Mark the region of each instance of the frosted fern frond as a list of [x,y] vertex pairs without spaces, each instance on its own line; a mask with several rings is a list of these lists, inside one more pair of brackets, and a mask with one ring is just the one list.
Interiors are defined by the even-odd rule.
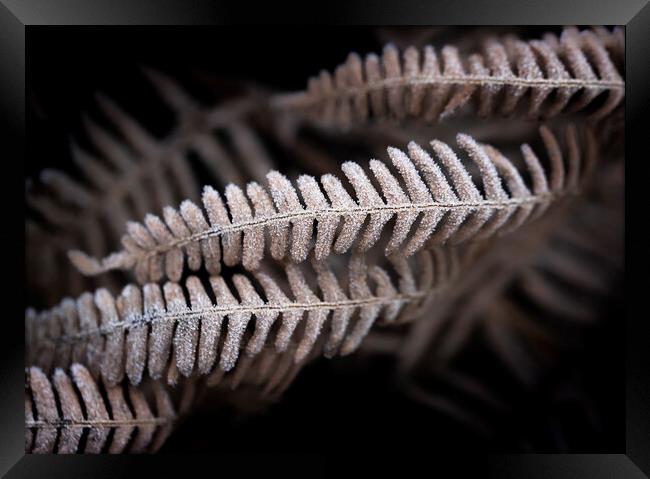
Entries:
[[454,114],[475,99],[477,115],[485,117],[497,114],[510,115],[525,107],[528,116],[549,118],[563,112],[581,110],[593,104],[604,91],[608,97],[592,114],[592,118],[603,118],[622,102],[624,95],[624,77],[610,56],[614,55],[619,63],[624,46],[620,30],[614,33],[602,29],[578,31],[574,28],[565,28],[559,38],[553,34],[546,34],[543,40],[524,41],[511,36],[486,41],[483,52],[470,55],[461,55],[455,46],[444,46],[439,53],[430,45],[420,49],[411,46],[400,53],[392,44],[386,46],[381,57],[371,53],[363,59],[355,53],[350,54],[346,62],[337,68],[333,75],[326,71],[309,80],[307,91],[273,97],[272,105],[281,112],[302,112],[324,125],[336,125],[343,128],[366,122],[370,118],[390,118],[401,120],[409,117],[423,119],[429,122],[441,120]]
[[[299,364],[310,353],[319,337],[326,335],[325,355],[348,354],[355,350],[375,322],[396,323],[414,318],[457,274],[459,263],[456,250],[426,249],[419,252],[412,264],[404,257],[392,258],[392,274],[376,264],[367,265],[364,255],[353,255],[344,268],[348,281],[338,279],[327,263],[314,261],[311,270],[288,262],[281,282],[260,271],[252,275],[234,274],[228,279],[216,275],[210,276],[208,292],[198,277],[191,276],[182,284],[168,282],[162,287],[152,282],[141,288],[129,284],[116,299],[104,289],[82,295],[76,300],[64,299],[58,307],[38,313],[31,309],[26,310],[26,337],[28,357],[47,372],[54,366],[65,367],[72,361],[84,362],[95,377],[102,376],[109,386],[119,383],[126,374],[132,384],[139,384],[146,369],[155,380],[164,376],[172,383],[181,375],[222,375],[232,370],[242,354],[254,358],[267,346],[278,352],[284,352],[292,341],[297,345],[292,360]],[[311,287],[307,279],[310,275],[315,278],[318,293]],[[288,294],[281,286],[282,281],[288,285]]]
[[387,149],[395,174],[382,162],[372,159],[369,166],[374,183],[360,165],[352,162],[343,163],[342,170],[356,197],[351,196],[341,180],[330,174],[322,175],[319,181],[308,175],[299,177],[296,186],[280,173],[273,171],[268,174],[266,188],[254,182],[248,184],[245,193],[239,186],[227,185],[224,200],[212,187],[205,187],[202,203],[207,214],[191,201],[183,202],[178,211],[170,207],[164,210],[164,220],[149,214],[143,223],[129,222],[127,235],[122,240],[124,249],[100,261],[76,250],[70,252],[70,258],[81,272],[92,275],[114,269],[135,269],[138,282],[157,281],[166,276],[175,282],[182,276],[184,256],[191,270],[198,270],[203,262],[211,274],[219,274],[222,259],[228,267],[241,263],[248,271],[257,269],[265,253],[266,233],[270,238],[270,255],[277,260],[289,256],[294,263],[304,261],[312,249],[318,261],[333,253],[341,254],[351,249],[364,252],[375,244],[391,219],[396,218],[386,250],[387,255],[398,252],[409,256],[427,244],[457,244],[465,241],[483,239],[516,229],[525,222],[540,215],[556,200],[574,194],[595,161],[595,140],[588,129],[581,140],[575,128],[571,126],[565,130],[566,146],[562,146],[553,133],[545,127],[539,129],[548,157],[548,172],[528,144],[520,148],[532,182],[529,186],[512,162],[492,146],[480,144],[464,133],[457,136],[458,146],[478,169],[483,194],[469,173],[467,167],[447,144],[435,140],[430,143],[437,160],[415,143],[409,143],[407,153],[392,147]]
[[49,378],[39,367],[31,367],[26,370],[25,399],[25,452],[30,453],[54,453],[61,454],[88,453],[155,452],[163,445],[178,418],[176,407],[169,393],[161,383],[150,383],[150,394],[145,394],[144,388],[121,384],[110,386],[95,380],[83,365],[76,363],[71,365],[69,373],[57,368]]

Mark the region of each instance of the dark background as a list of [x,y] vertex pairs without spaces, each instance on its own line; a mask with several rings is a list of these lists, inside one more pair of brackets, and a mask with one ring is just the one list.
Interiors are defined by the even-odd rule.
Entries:
[[[227,409],[199,412],[168,441],[165,451],[240,451],[313,452],[340,448],[347,452],[361,444],[403,449],[414,445],[439,448],[516,452],[524,439],[542,453],[568,449],[572,452],[623,452],[624,444],[623,308],[621,301],[603,307],[604,322],[585,333],[585,349],[580,355],[568,355],[560,368],[548,372],[542,384],[534,390],[523,390],[495,359],[478,346],[466,352],[461,367],[487,377],[515,409],[506,417],[488,411],[481,414],[496,431],[496,439],[488,440],[443,413],[406,398],[393,383],[393,365],[387,357],[359,363],[350,358],[333,361],[320,360],[306,368],[287,392],[283,401],[261,416],[241,417]],[[68,143],[72,137],[84,145],[81,114],[96,117],[95,92],[104,92],[158,134],[162,136],[172,119],[140,72],[139,65],[153,66],[174,76],[208,99],[211,85],[236,90],[240,81],[252,81],[280,91],[302,89],[308,77],[342,62],[350,51],[379,52],[382,44],[373,28],[278,27],[110,27],[27,28],[27,161],[24,175],[34,177],[44,167],[70,169]],[[549,392],[560,384],[571,384],[576,374],[581,377],[601,426],[594,428],[580,403],[559,406],[548,403]],[[468,401],[434,380],[429,385],[456,401]],[[545,27],[528,28],[529,36],[537,36]],[[556,423],[560,423],[566,437],[558,441]]]

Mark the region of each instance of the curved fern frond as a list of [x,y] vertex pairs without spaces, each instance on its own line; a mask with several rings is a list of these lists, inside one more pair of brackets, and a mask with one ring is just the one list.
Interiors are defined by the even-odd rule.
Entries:
[[39,367],[30,367],[26,372],[25,399],[25,422],[26,438],[25,449],[27,453],[56,453],[61,454],[84,453],[127,453],[156,452],[166,440],[178,416],[172,399],[165,387],[159,383],[151,383],[151,393],[149,397],[138,386],[118,384],[111,386],[95,381],[88,370],[81,364],[76,363],[71,365],[69,374],[62,369],[56,369],[49,379]]
[[297,179],[297,187],[275,170],[267,175],[267,189],[254,182],[247,184],[246,193],[236,185],[227,185],[224,199],[211,187],[204,188],[203,203],[207,216],[191,201],[183,202],[178,211],[170,207],[164,209],[164,221],[153,215],[147,215],[144,223],[130,222],[122,242],[124,249],[100,261],[76,250],[69,253],[71,260],[82,273],[92,275],[115,269],[135,269],[138,282],[157,281],[166,276],[175,282],[181,278],[184,256],[191,270],[197,270],[203,261],[210,274],[219,274],[222,259],[229,266],[241,263],[248,270],[256,270],[264,256],[266,232],[270,237],[270,254],[276,260],[286,258],[288,249],[294,262],[304,261],[313,248],[316,260],[323,260],[333,251],[338,254],[348,252],[356,242],[355,250],[365,252],[376,243],[390,219],[397,218],[385,253],[400,252],[408,256],[419,250],[425,244],[457,244],[465,241],[482,239],[517,228],[526,221],[539,215],[556,200],[574,193],[595,160],[595,140],[588,129],[585,134],[583,153],[576,129],[571,126],[566,131],[565,154],[557,139],[545,126],[539,129],[550,163],[548,175],[539,159],[528,145],[522,145],[521,150],[532,180],[529,188],[513,163],[493,147],[480,144],[467,135],[459,134],[456,141],[477,168],[482,185],[482,194],[463,163],[448,145],[434,140],[431,145],[437,157],[437,162],[422,148],[413,142],[408,145],[408,154],[392,147],[388,151],[395,174],[382,162],[372,159],[369,166],[377,188],[361,166],[352,162],[343,163],[342,169],[357,199],[352,197],[339,179],[327,173],[319,181],[305,174]]
[[542,40],[523,41],[513,37],[487,40],[483,53],[463,57],[455,46],[444,46],[438,55],[432,46],[421,49],[410,47],[401,53],[391,44],[386,46],[381,57],[371,53],[363,59],[355,53],[350,54],[346,62],[337,68],[333,75],[326,71],[309,80],[307,91],[298,93],[279,95],[271,99],[272,106],[280,111],[302,112],[324,125],[334,125],[345,128],[364,122],[371,118],[390,118],[402,120],[408,117],[424,119],[428,122],[446,119],[476,98],[478,116],[484,117],[497,114],[511,115],[525,103],[529,117],[552,117],[564,111],[574,111],[586,108],[603,92],[607,92],[607,99],[592,113],[593,118],[603,118],[622,102],[624,95],[624,81],[609,52],[619,58],[624,47],[620,33],[565,28],[559,38],[549,33]]
[[[26,310],[27,355],[46,371],[55,366],[64,367],[72,361],[83,361],[96,378],[99,374],[111,385],[118,384],[126,374],[132,384],[139,384],[146,369],[154,380],[165,376],[174,383],[177,373],[187,377],[194,373],[223,375],[233,369],[242,350],[247,357],[256,357],[268,342],[278,352],[285,352],[291,340],[298,345],[292,359],[297,364],[307,357],[319,337],[326,333],[325,355],[348,354],[355,350],[374,323],[379,320],[391,324],[414,318],[459,271],[456,250],[426,249],[417,254],[416,268],[401,256],[392,259],[395,281],[389,272],[377,265],[368,266],[363,255],[353,255],[345,267],[348,277],[345,287],[325,262],[314,262],[312,270],[304,271],[291,262],[285,266],[285,278],[290,294],[286,293],[277,280],[259,270],[251,277],[237,273],[231,277],[232,285],[223,277],[215,275],[209,278],[210,287],[208,291],[197,277],[191,276],[182,284],[168,282],[162,288],[153,282],[141,288],[129,284],[116,299],[104,289],[84,294],[76,300],[64,299],[58,308],[38,313],[31,309]],[[320,293],[314,292],[304,273],[314,276]]]

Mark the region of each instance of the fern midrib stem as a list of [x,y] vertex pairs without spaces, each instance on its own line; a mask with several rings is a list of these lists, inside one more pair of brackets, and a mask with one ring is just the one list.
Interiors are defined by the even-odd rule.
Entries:
[[142,254],[130,254],[136,261],[145,260],[173,249],[182,247],[188,244],[197,242],[210,237],[242,232],[257,227],[264,227],[279,223],[299,221],[301,218],[317,220],[332,216],[338,218],[343,216],[383,214],[389,213],[393,214],[407,212],[418,213],[442,209],[446,210],[461,209],[475,210],[488,209],[502,209],[530,204],[535,204],[553,200],[555,198],[571,194],[574,192],[550,192],[523,198],[511,198],[504,200],[483,200],[472,202],[446,202],[408,203],[393,205],[385,204],[367,207],[357,205],[352,207],[330,207],[319,210],[309,209],[288,213],[278,213],[266,217],[237,222],[237,224],[221,227],[213,226],[202,232],[198,233],[144,250]]
[[76,342],[81,341],[88,337],[110,334],[119,329],[127,330],[133,328],[165,322],[174,322],[187,321],[191,319],[199,319],[211,315],[216,315],[222,317],[240,314],[250,314],[258,317],[270,312],[282,313],[299,312],[306,312],[322,310],[328,311],[376,305],[386,305],[398,302],[410,302],[427,296],[436,291],[435,286],[430,290],[404,294],[397,294],[389,296],[377,296],[360,299],[351,299],[340,301],[321,301],[312,303],[296,302],[291,302],[275,304],[264,304],[257,306],[246,305],[242,304],[238,305],[213,306],[173,312],[147,313],[128,317],[122,321],[115,322],[92,329],[69,335],[64,335],[51,339],[55,342]]
[[279,95],[271,99],[271,104],[275,107],[291,106],[305,107],[325,101],[342,97],[349,97],[366,94],[372,91],[401,86],[405,87],[417,85],[468,85],[489,86],[493,85],[523,87],[554,88],[615,89],[623,89],[625,85],[624,81],[583,79],[571,78],[563,79],[504,77],[500,77],[480,75],[469,75],[465,76],[453,75],[443,76],[418,76],[406,78],[402,77],[390,78],[368,83],[359,87],[348,87],[334,90],[330,93],[320,93],[315,97],[306,92],[301,92]]

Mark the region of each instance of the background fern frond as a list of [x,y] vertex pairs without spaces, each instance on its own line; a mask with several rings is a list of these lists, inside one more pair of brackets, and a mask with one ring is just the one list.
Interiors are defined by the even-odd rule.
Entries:
[[[259,171],[267,171],[272,165],[255,134],[243,121],[255,100],[246,98],[205,110],[178,111],[178,124],[165,140],[158,140],[112,100],[99,95],[99,104],[121,134],[120,139],[90,119],[85,120],[87,134],[102,156],[96,156],[72,144],[72,156],[79,169],[88,180],[87,186],[65,173],[54,170],[45,170],[40,178],[47,191],[28,193],[28,204],[41,214],[48,222],[63,229],[75,227],[82,233],[82,240],[95,250],[107,250],[111,240],[120,240],[127,218],[158,211],[163,207],[184,198],[196,199],[206,179],[197,177],[189,162],[188,154],[193,151],[211,176],[211,181],[224,185],[231,182],[240,182]],[[238,156],[236,160],[220,143],[213,131],[223,129],[230,135]],[[180,86],[158,73],[155,78],[160,82],[165,78],[165,86],[181,95]],[[243,173],[241,159],[253,169]],[[107,238],[100,227],[103,222],[111,234]]]

